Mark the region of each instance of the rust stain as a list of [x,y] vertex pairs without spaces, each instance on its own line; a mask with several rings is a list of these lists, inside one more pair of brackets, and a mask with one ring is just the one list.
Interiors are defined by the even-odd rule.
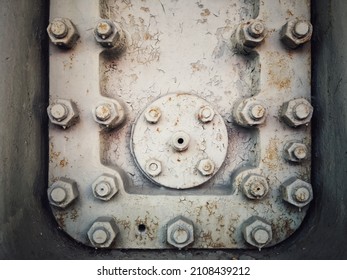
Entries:
[[268,74],[269,77],[268,84],[275,87],[280,90],[290,89],[291,85],[291,76],[290,69],[288,65],[290,65],[288,59],[292,59],[290,57],[281,55],[277,52],[271,52],[270,51],[269,56],[271,60],[269,63],[269,67]]
[[65,221],[68,216],[68,213],[66,212],[57,212],[55,216],[58,223],[61,228],[66,228],[66,226]]
[[140,240],[138,241],[149,239],[152,241],[156,239],[157,237],[158,225],[159,227],[158,221],[150,218],[147,216],[144,217],[146,218],[142,218],[138,217],[135,222],[137,227],[138,226],[141,225],[145,225],[146,229],[145,229],[144,233],[139,233],[135,234],[135,238]]
[[274,223],[274,227],[273,234],[274,239],[279,239],[282,234],[279,233],[283,233],[283,235],[288,236],[292,235],[295,231],[293,228],[293,225],[295,229],[295,223],[290,219],[281,219],[281,221],[279,221],[276,223]]
[[60,159],[60,164],[59,162],[60,167],[64,168],[65,167],[68,165],[68,162],[64,157],[61,161]]
[[144,40],[151,40],[153,37],[150,33],[146,32],[144,35]]
[[207,22],[207,18],[205,18],[197,20],[197,24],[203,24]]
[[74,57],[75,59],[75,54],[73,53],[69,56],[69,60],[68,61],[64,61],[63,64],[64,66],[64,70],[68,69],[72,69],[73,67]]
[[190,64],[192,68],[193,73],[196,72],[202,71],[207,69],[207,67],[199,61],[198,61],[194,63],[192,63]]
[[219,209],[218,208],[218,204],[215,202],[207,202],[205,206],[208,212],[209,212],[209,216],[213,215],[215,214],[215,210]]
[[58,160],[61,153],[62,152],[58,152],[54,151],[54,145],[51,141],[50,146],[50,152],[49,154],[50,158],[50,162],[53,162],[54,160]]
[[288,17],[290,17],[294,16],[293,12],[292,11],[288,9],[287,12],[286,12]]
[[200,216],[201,212],[202,212],[203,206],[198,206],[200,207],[195,208],[194,213],[195,211],[196,216]]
[[201,16],[207,17],[208,16],[211,14],[209,10],[210,9],[205,9],[201,12]]
[[270,170],[271,169],[277,169],[279,162],[280,159],[279,154],[279,139],[277,138],[275,138],[270,140],[268,146],[267,146],[264,158],[263,157],[262,162],[268,166]]
[[212,236],[212,232],[210,231],[206,231],[208,232],[202,232],[200,236],[203,242],[210,248],[221,248],[225,247],[225,244],[222,242],[220,242],[220,239],[214,240]]
[[148,13],[150,12],[150,9],[147,7],[141,7],[140,10],[141,10]]
[[124,229],[126,229],[130,230],[131,226],[131,224],[129,220],[119,220],[118,219],[117,224],[121,225]]
[[79,216],[79,215],[76,209],[72,209],[74,210],[71,210],[70,215],[70,219],[75,222],[76,222],[76,220]]
[[219,215],[217,218],[217,221],[220,227],[223,228],[225,227],[224,220],[224,216],[223,215]]
[[[54,151],[54,145],[52,141],[50,144],[50,151],[49,153],[50,163],[56,162],[62,168],[66,167],[69,163],[65,157],[61,159],[60,160],[61,152],[58,152]],[[67,142],[69,138],[65,138],[66,140]]]

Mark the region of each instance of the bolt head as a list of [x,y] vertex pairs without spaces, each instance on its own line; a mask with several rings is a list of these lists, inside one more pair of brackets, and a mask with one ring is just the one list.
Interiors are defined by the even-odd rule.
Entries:
[[304,120],[308,118],[311,112],[311,106],[308,105],[310,104],[303,103],[299,103],[299,104],[295,106],[293,112],[294,110],[294,116],[295,116],[297,120]]
[[71,48],[75,46],[80,36],[78,31],[75,25],[69,19],[65,18],[56,18],[52,20],[47,28],[47,32],[52,43],[57,46],[59,47],[66,48]]
[[260,38],[258,37],[262,36],[265,31],[265,27],[263,23],[259,21],[253,21],[248,27],[248,32],[250,35],[251,36],[255,38]]
[[186,243],[189,239],[190,235],[189,231],[185,228],[177,227],[179,228],[174,229],[171,235],[172,240],[176,243],[178,244],[182,244]]
[[47,110],[48,116],[51,122],[52,123],[61,127],[65,129],[70,127],[76,123],[79,117],[79,115],[76,104],[70,100],[62,99],[56,99],[48,106]]
[[55,38],[60,39],[64,38],[67,34],[68,32],[68,28],[66,24],[62,20],[58,19],[54,20],[53,20],[50,27],[50,30],[52,34]]
[[52,201],[58,204],[60,204],[64,202],[67,198],[67,193],[65,189],[61,187],[57,187],[53,189],[52,190],[50,194],[50,198],[51,196]]
[[286,23],[282,28],[281,33],[281,39],[284,44],[288,47],[294,49],[295,49],[304,44],[310,41],[312,37],[313,29],[312,25],[309,21],[303,20],[291,20]]
[[302,38],[308,35],[311,27],[309,22],[305,21],[299,21],[295,23],[293,30],[293,35],[298,38]]
[[282,188],[282,192],[283,200],[284,200],[290,204],[295,206],[299,208],[301,208],[307,205],[312,201],[313,197],[313,192],[311,184],[297,178],[293,177],[284,182],[281,187]]
[[247,99],[236,105],[233,112],[233,116],[236,123],[240,125],[240,126],[247,127],[257,126],[265,123],[266,119],[267,111],[266,107],[261,103],[260,102],[253,99]]
[[175,133],[174,133],[171,140],[171,144],[175,151],[181,152],[184,151],[188,149],[190,140],[190,136],[186,133],[183,131],[179,131]]
[[112,189],[109,183],[108,183],[104,181],[99,183],[95,186],[95,193],[97,197],[106,197],[111,193]]
[[297,98],[299,99],[294,99],[289,101],[289,102],[284,103],[281,110],[281,116],[284,122],[288,125],[292,127],[297,127],[299,126],[308,124],[311,120],[313,113],[313,108],[312,106],[306,99],[302,98]]
[[256,247],[261,248],[267,245],[271,242],[272,238],[272,228],[270,224],[264,219],[260,217],[256,216],[254,216],[245,221],[242,227],[242,231],[245,241],[249,244]]
[[214,162],[212,160],[208,159],[203,159],[199,161],[197,168],[200,173],[204,176],[210,176],[214,173],[215,167]]
[[246,197],[250,199],[262,199],[266,196],[269,191],[269,187],[266,178],[260,175],[256,174],[249,174],[249,175],[245,177],[241,184],[242,190]]
[[266,36],[266,30],[264,25],[261,21],[257,20],[250,20],[249,22],[243,23],[240,24],[235,33],[236,47],[242,51],[242,52],[249,53],[253,49],[261,44],[264,40]]
[[102,47],[107,48],[111,48],[116,51],[120,52],[125,49],[126,45],[126,39],[125,34],[121,28],[115,23],[111,21],[106,19],[102,19],[101,22],[100,20],[94,30],[95,39]]
[[119,187],[122,183],[122,180],[120,176],[116,176],[109,174],[104,174],[100,176],[92,183],[92,189],[94,197],[102,201],[108,201],[115,196],[115,195],[118,191]]
[[148,173],[151,177],[155,177],[161,174],[162,170],[162,165],[160,161],[155,159],[151,159],[147,161],[145,169],[146,169],[147,175]]
[[213,109],[209,106],[202,106],[204,107],[200,108],[198,115],[198,119],[203,123],[207,123],[212,121],[215,115],[215,113]]
[[101,245],[103,244],[108,240],[109,236],[108,232],[103,228],[99,228],[94,231],[92,235],[93,242],[99,245]]
[[118,101],[114,100],[106,100],[99,103],[94,107],[92,111],[94,120],[96,122],[104,128],[109,129],[113,129],[122,124],[125,118],[125,112],[123,107],[122,106]]
[[97,119],[103,122],[108,120],[111,116],[112,114],[111,110],[112,110],[108,104],[99,104],[95,109],[95,115]]
[[78,196],[78,191],[76,182],[72,180],[65,178],[60,178],[59,180],[55,182],[49,187],[47,191],[48,197],[50,204],[54,206],[62,209],[66,208],[73,203]]
[[256,105],[251,106],[249,110],[249,115],[252,119],[256,121],[264,118],[266,113],[266,110],[263,105],[259,104],[254,104]]
[[302,146],[300,147],[296,147],[293,152],[294,156],[299,160],[301,160],[306,159],[307,155],[307,150],[306,146]]
[[180,249],[185,247],[194,242],[194,227],[192,221],[184,217],[180,216],[168,222],[167,227],[167,242],[172,245]]
[[301,143],[295,142],[289,142],[285,145],[284,150],[284,155],[287,160],[293,162],[300,162],[306,159],[308,155],[308,150],[306,145]]
[[68,115],[68,109],[64,104],[60,103],[55,103],[57,104],[53,104],[50,108],[50,112],[52,117],[53,118],[58,122],[59,122],[65,119]]
[[310,193],[308,189],[304,187],[301,187],[296,190],[293,195],[295,200],[299,202],[299,203],[303,203],[307,202],[310,198]]
[[99,37],[103,40],[107,39],[113,32],[113,28],[114,28],[113,24],[110,21],[106,20],[102,20],[104,21],[100,21],[97,25],[95,31],[98,37]]
[[144,115],[147,122],[152,124],[156,124],[159,120],[161,116],[161,112],[160,108],[156,107],[151,107],[146,111]]
[[256,228],[253,230],[252,231],[252,236],[255,242],[260,245],[263,245],[269,242],[270,236],[269,232],[266,230],[260,227],[261,228]]
[[114,242],[119,232],[115,219],[110,217],[100,217],[93,223],[89,230],[87,234],[92,246],[98,248],[109,248]]

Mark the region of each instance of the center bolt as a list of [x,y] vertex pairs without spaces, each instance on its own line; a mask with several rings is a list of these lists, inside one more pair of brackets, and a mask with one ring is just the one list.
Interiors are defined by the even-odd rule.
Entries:
[[189,144],[190,140],[190,136],[186,133],[182,131],[179,131],[173,134],[171,141],[173,147],[176,151],[181,152],[187,149],[188,149]]

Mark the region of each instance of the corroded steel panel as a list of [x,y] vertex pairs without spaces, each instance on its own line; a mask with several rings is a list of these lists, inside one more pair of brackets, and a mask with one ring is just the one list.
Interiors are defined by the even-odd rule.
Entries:
[[[310,27],[310,1],[241,1],[237,0],[203,1],[141,1],[51,0],[51,21],[57,18],[69,18],[79,35],[68,33],[76,41],[65,46],[50,44],[50,106],[47,113],[53,121],[50,125],[50,142],[48,195],[52,205],[52,210],[61,228],[77,241],[93,247],[159,249],[176,247],[205,248],[244,248],[272,246],[286,239],[300,226],[314,192],[310,184],[310,150],[311,144],[310,123],[312,108],[310,104],[311,76]],[[148,119],[145,111],[152,107],[160,109],[160,119],[155,111]],[[57,37],[63,36],[64,30],[58,21],[55,32]],[[212,108],[213,113],[202,111],[204,107]],[[203,160],[211,160],[206,164],[198,164]],[[73,187],[65,188],[67,180]],[[75,109],[74,119],[68,120]],[[156,160],[152,166],[146,162]]]

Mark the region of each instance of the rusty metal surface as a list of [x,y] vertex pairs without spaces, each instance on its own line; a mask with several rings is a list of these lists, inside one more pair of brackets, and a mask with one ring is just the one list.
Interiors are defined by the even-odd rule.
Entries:
[[[69,99],[76,103],[79,113],[79,122],[65,131],[51,123],[50,128],[49,186],[62,177],[73,179],[77,184],[79,195],[74,204],[65,209],[51,208],[61,228],[78,241],[91,246],[87,233],[96,218],[107,215],[115,218],[119,231],[112,248],[171,248],[166,239],[166,226],[169,221],[180,215],[190,218],[194,226],[194,243],[188,245],[194,248],[249,248],[242,235],[242,224],[253,216],[258,216],[266,220],[272,226],[272,239],[266,246],[275,245],[289,236],[300,226],[308,207],[300,209],[287,204],[281,197],[281,184],[293,176],[310,182],[310,160],[297,164],[288,163],[283,154],[284,145],[290,141],[299,141],[311,149],[310,125],[296,128],[289,127],[279,118],[282,104],[296,98],[310,99],[310,44],[296,50],[289,50],[280,42],[280,30],[287,20],[295,18],[309,19],[309,1],[287,1],[283,3],[276,1],[221,1],[97,1],[60,1],[51,1],[51,18],[62,17],[71,19],[80,33],[80,39],[72,50],[63,50],[50,46],[50,100]],[[145,177],[136,165],[131,153],[130,144],[131,129],[139,114],[158,97],[168,94],[181,92],[193,94],[211,103],[226,123],[229,141],[226,159],[217,174],[205,184],[191,190],[174,190],[159,188]],[[247,57],[235,53],[230,38],[240,23],[257,17],[264,22],[268,31],[266,38],[253,54]],[[124,52],[112,57],[95,40],[93,31],[100,18],[110,18],[124,29],[127,39],[127,47]],[[266,123],[256,128],[242,128],[234,123],[232,109],[240,100],[252,97],[267,106]],[[106,99],[121,102],[126,112],[126,119],[123,126],[110,131],[95,122],[92,112],[95,105]],[[251,172],[266,177],[270,189],[267,196],[259,201],[251,201],[241,192],[241,183]],[[99,201],[93,196],[92,185],[97,178],[106,173],[122,179],[118,192],[109,202]]]

